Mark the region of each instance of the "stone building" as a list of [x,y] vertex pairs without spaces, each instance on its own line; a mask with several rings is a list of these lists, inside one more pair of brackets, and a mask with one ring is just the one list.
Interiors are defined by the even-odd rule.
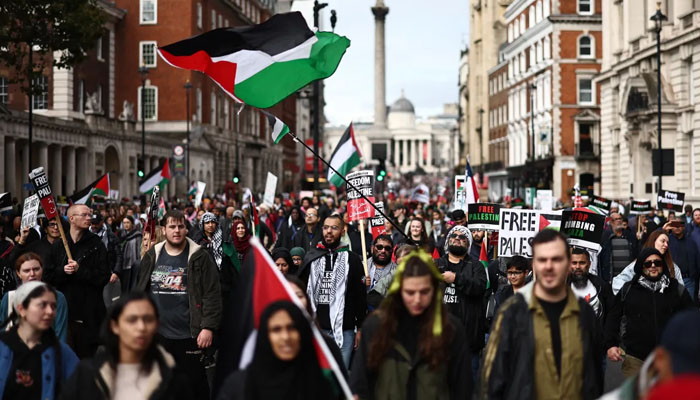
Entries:
[[488,89],[489,93],[488,110],[488,162],[483,166],[484,174],[484,184],[489,188],[488,197],[495,201],[507,195],[509,188],[521,186],[517,178],[513,177],[509,179],[506,169],[509,165],[507,128],[508,118],[508,64],[503,56],[503,52],[499,50],[499,63],[488,71]]
[[[656,13],[656,1],[640,0],[632,4],[625,2],[603,2],[603,60],[602,71],[596,79],[600,84],[602,113],[601,120],[602,196],[626,200],[629,196],[656,200],[658,171],[653,168],[653,152],[658,149],[657,112],[657,68],[656,35],[654,24],[649,18]],[[664,171],[672,175],[662,177],[662,189],[684,192],[686,202],[700,199],[700,130],[696,113],[696,104],[700,103],[696,76],[700,76],[700,3],[690,0],[670,0],[663,2],[661,12],[668,17],[661,30],[661,48],[662,120],[661,131]]]

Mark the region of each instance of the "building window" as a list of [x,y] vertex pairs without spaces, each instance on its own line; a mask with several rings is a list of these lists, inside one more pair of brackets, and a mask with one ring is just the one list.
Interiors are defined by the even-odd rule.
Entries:
[[579,57],[582,58],[594,58],[593,47],[593,42],[592,37],[587,35],[582,35],[584,36],[579,37],[578,43]]
[[158,88],[154,86],[145,86],[147,87],[138,86],[138,97],[139,113],[137,117],[140,121],[143,112],[144,119],[153,121],[157,120],[158,102]]
[[594,103],[594,96],[592,79],[589,77],[584,78],[579,78],[578,83],[578,104],[589,105]]
[[197,28],[202,29],[203,27],[203,8],[201,3],[197,3],[196,16],[196,24]]
[[224,115],[225,127],[226,129],[230,129],[231,125],[230,116],[230,102],[227,98],[224,102],[225,103],[224,108]]
[[32,108],[36,110],[44,110],[48,109],[48,76],[42,76],[34,79],[33,85],[38,88],[41,94],[35,94],[32,98],[33,101]]
[[153,24],[157,23],[157,0],[140,0],[140,24]]
[[218,28],[224,27],[223,26],[223,17],[220,13],[218,16],[218,26],[217,24]]
[[543,3],[543,18],[547,18],[550,14],[550,0],[544,0]]
[[216,126],[216,115],[217,117],[216,108],[216,96],[213,90],[210,96],[210,121],[209,121],[212,126]]
[[544,60],[548,60],[551,58],[551,54],[550,39],[547,35],[544,39],[543,44]]
[[196,93],[196,107],[195,116],[196,120],[198,123],[202,123],[202,92],[200,88],[197,88]]
[[211,12],[211,22],[210,20],[211,26],[211,30],[216,29],[216,11],[212,9]]
[[512,42],[514,39],[513,30],[513,26],[514,25],[510,24],[508,26],[508,42]]
[[157,60],[156,54],[157,42],[153,41],[144,41],[140,43],[140,65],[152,68],[155,68]]
[[520,33],[521,35],[525,33],[526,29],[526,25],[525,16],[523,13],[520,18]]
[[4,105],[8,104],[9,97],[8,90],[8,81],[6,77],[4,77],[0,76],[0,104]]
[[98,38],[96,45],[96,57],[98,61],[104,61],[103,54],[103,45],[102,47],[103,42],[103,38],[102,36]]
[[593,0],[578,0],[578,7],[577,9],[579,14],[588,15],[594,14],[593,13]]

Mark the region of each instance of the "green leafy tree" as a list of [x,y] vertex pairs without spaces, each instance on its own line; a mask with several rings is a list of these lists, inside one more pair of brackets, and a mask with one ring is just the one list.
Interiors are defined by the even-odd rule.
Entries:
[[[11,83],[20,83],[23,91],[28,94],[30,85],[25,85],[28,79],[33,80],[41,75],[45,68],[51,66],[62,68],[70,68],[84,60],[89,50],[93,48],[103,33],[103,28],[106,16],[97,4],[105,0],[0,0],[0,63],[5,65],[15,73],[8,77]],[[38,94],[43,88],[33,87],[32,94]],[[32,59],[29,63],[30,49],[32,49]]]

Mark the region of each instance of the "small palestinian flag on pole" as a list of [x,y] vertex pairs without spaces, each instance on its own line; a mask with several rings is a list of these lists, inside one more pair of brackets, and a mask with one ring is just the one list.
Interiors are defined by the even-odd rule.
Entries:
[[12,199],[11,194],[10,192],[7,192],[0,194],[0,212],[3,212],[12,211]]
[[145,177],[140,181],[139,189],[141,193],[147,194],[151,193],[155,186],[159,186],[161,191],[162,192],[165,185],[170,181],[171,177],[169,165],[169,161],[166,157],[166,159],[162,166],[160,166],[153,170]]
[[278,118],[271,114],[265,111],[261,110],[265,116],[266,116],[270,126],[271,136],[272,139],[275,144],[279,143],[284,136],[290,132],[290,130],[288,126]]
[[[353,125],[351,122],[339,141],[331,157],[329,164],[339,172],[344,177],[356,166],[360,164],[361,160],[361,154],[355,138]],[[329,182],[337,187],[341,187],[346,182],[329,167],[327,178]]]
[[110,190],[110,180],[108,172],[102,176],[85,188],[75,193],[71,196],[68,199],[71,204],[81,204],[90,205],[93,196],[97,196],[108,197]]
[[490,279],[488,271],[488,257],[487,253],[488,241],[487,235],[485,235],[483,240],[482,241],[480,254],[479,259],[479,261],[485,269],[487,280],[487,284],[486,288],[489,289],[490,287]]
[[333,74],[350,43],[349,39],[330,32],[311,32],[300,11],[275,15],[261,24],[249,26],[217,29],[159,48],[159,54],[166,62],[175,67],[203,72],[216,82],[224,91],[238,101],[259,108],[268,108],[315,80],[327,78]]

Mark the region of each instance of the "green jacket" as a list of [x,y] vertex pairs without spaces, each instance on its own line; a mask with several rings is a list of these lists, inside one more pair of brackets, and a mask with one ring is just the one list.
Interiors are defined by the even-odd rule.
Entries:
[[[188,238],[189,246],[187,273],[187,288],[190,316],[190,332],[192,338],[196,338],[202,329],[208,329],[214,332],[218,329],[222,313],[222,300],[220,290],[219,274],[215,262],[206,249]],[[139,271],[134,290],[145,291],[150,291],[151,276],[157,259],[166,242],[162,242],[157,244],[146,253],[141,261]]]

